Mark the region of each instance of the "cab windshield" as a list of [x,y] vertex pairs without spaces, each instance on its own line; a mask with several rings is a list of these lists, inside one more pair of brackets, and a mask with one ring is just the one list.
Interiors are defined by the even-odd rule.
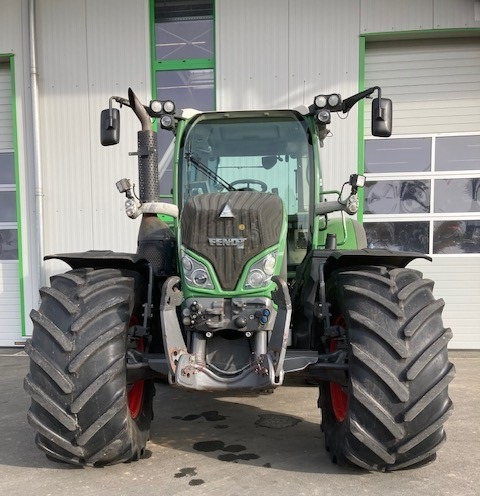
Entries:
[[238,190],[243,191],[259,191],[272,193],[281,197],[289,216],[305,216],[304,225],[308,220],[310,197],[310,173],[312,158],[312,141],[306,123],[299,114],[289,111],[271,111],[267,114],[263,112],[210,113],[202,115],[191,124],[183,144],[180,166],[182,188],[181,201],[182,205],[192,196],[200,194]]

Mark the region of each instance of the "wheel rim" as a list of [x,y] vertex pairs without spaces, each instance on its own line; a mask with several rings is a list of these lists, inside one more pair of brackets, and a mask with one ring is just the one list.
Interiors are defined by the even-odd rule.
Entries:
[[142,406],[143,402],[144,388],[144,381],[137,381],[128,393],[128,405],[131,416],[134,419],[138,417],[141,411]]
[[[331,402],[333,413],[337,422],[342,422],[346,419],[348,404],[348,394],[344,390],[338,383],[330,382],[330,392]],[[343,316],[339,316],[335,321],[335,325],[342,326],[340,327],[346,328],[346,322]],[[335,352],[337,349],[337,340],[333,338],[330,342],[330,352]]]
[[[134,383],[130,390],[128,391],[127,396],[128,407],[132,418],[135,419],[140,415],[142,409],[144,392],[144,381],[142,380]],[[144,350],[144,342],[143,338],[138,338],[137,350],[143,352]],[[130,326],[137,325],[139,321],[136,316],[132,316],[130,320]]]

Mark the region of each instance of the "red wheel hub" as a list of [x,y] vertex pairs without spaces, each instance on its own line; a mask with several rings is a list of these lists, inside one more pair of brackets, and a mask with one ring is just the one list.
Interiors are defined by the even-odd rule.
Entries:
[[[142,409],[144,392],[144,380],[135,382],[128,392],[127,397],[128,407],[132,418],[135,419],[140,415]],[[137,348],[138,351],[144,351],[144,342],[143,338],[139,338]],[[137,316],[132,316],[130,320],[130,326],[137,325],[139,321]]]
[[[345,392],[343,388],[338,383],[330,382],[330,392],[332,409],[337,422],[343,422],[345,419],[347,414],[348,400],[348,396]],[[339,316],[335,321],[335,325],[342,326],[340,327],[346,328],[346,322],[343,316]],[[337,346],[338,344],[336,339],[332,339],[330,342],[330,352],[333,352],[337,350]]]
[[131,416],[134,419],[138,417],[141,411],[143,401],[144,389],[144,381],[137,381],[133,386],[128,393],[128,405]]

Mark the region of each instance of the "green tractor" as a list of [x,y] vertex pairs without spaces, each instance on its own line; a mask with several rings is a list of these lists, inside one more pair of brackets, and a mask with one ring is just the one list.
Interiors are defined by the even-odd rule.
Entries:
[[[101,116],[101,139],[103,146],[119,142],[120,112],[112,103],[131,108],[141,122],[138,140],[139,181],[138,197],[132,182],[123,178],[116,187],[126,195],[125,210],[130,218],[141,216],[137,254],[96,251],[48,256],[65,261],[73,270],[51,277],[51,287],[41,288],[41,307],[31,312],[34,328],[32,339],[26,345],[31,367],[24,385],[32,400],[27,419],[37,432],[36,443],[50,457],[70,464],[99,466],[140,459],[145,448],[153,415],[154,380],[162,378],[178,388],[208,391],[270,391],[283,384],[285,373],[302,372],[309,382],[319,385],[325,445],[335,463],[349,462],[369,470],[389,471],[430,462],[445,439],[444,424],[453,407],[447,391],[455,371],[447,356],[447,344],[453,333],[442,325],[441,314],[444,303],[432,297],[433,282],[405,266],[421,254],[368,249],[363,226],[346,215],[358,212],[357,192],[365,178],[354,173],[338,192],[323,191],[319,153],[327,134],[332,112],[347,113],[358,101],[378,92],[372,103],[372,135],[386,137],[391,134],[392,106],[376,86],[343,100],[338,94],[316,96],[311,106],[289,110],[210,112],[175,109],[175,102],[155,100],[144,106],[130,89],[128,99],[113,97]],[[164,132],[174,132],[173,204],[160,202],[155,119]]]

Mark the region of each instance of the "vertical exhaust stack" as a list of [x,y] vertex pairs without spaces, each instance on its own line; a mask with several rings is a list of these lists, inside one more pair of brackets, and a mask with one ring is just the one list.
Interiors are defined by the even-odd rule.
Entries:
[[[144,107],[138,99],[133,90],[129,89],[128,94],[130,106],[140,121],[143,129],[138,132],[138,151],[137,149],[139,172],[139,199],[142,204],[159,202],[158,154],[157,149],[157,136],[152,127],[151,119]],[[173,274],[173,267],[175,248],[175,237],[168,225],[154,213],[143,213],[138,236],[137,253],[149,261],[156,276],[164,276]]]
[[138,151],[135,153],[138,155],[139,175],[139,191],[141,203],[159,202],[158,158],[156,134],[153,130],[150,117],[145,109],[131,88],[128,91],[129,102],[132,109],[140,121],[142,126],[142,130],[138,132]]

